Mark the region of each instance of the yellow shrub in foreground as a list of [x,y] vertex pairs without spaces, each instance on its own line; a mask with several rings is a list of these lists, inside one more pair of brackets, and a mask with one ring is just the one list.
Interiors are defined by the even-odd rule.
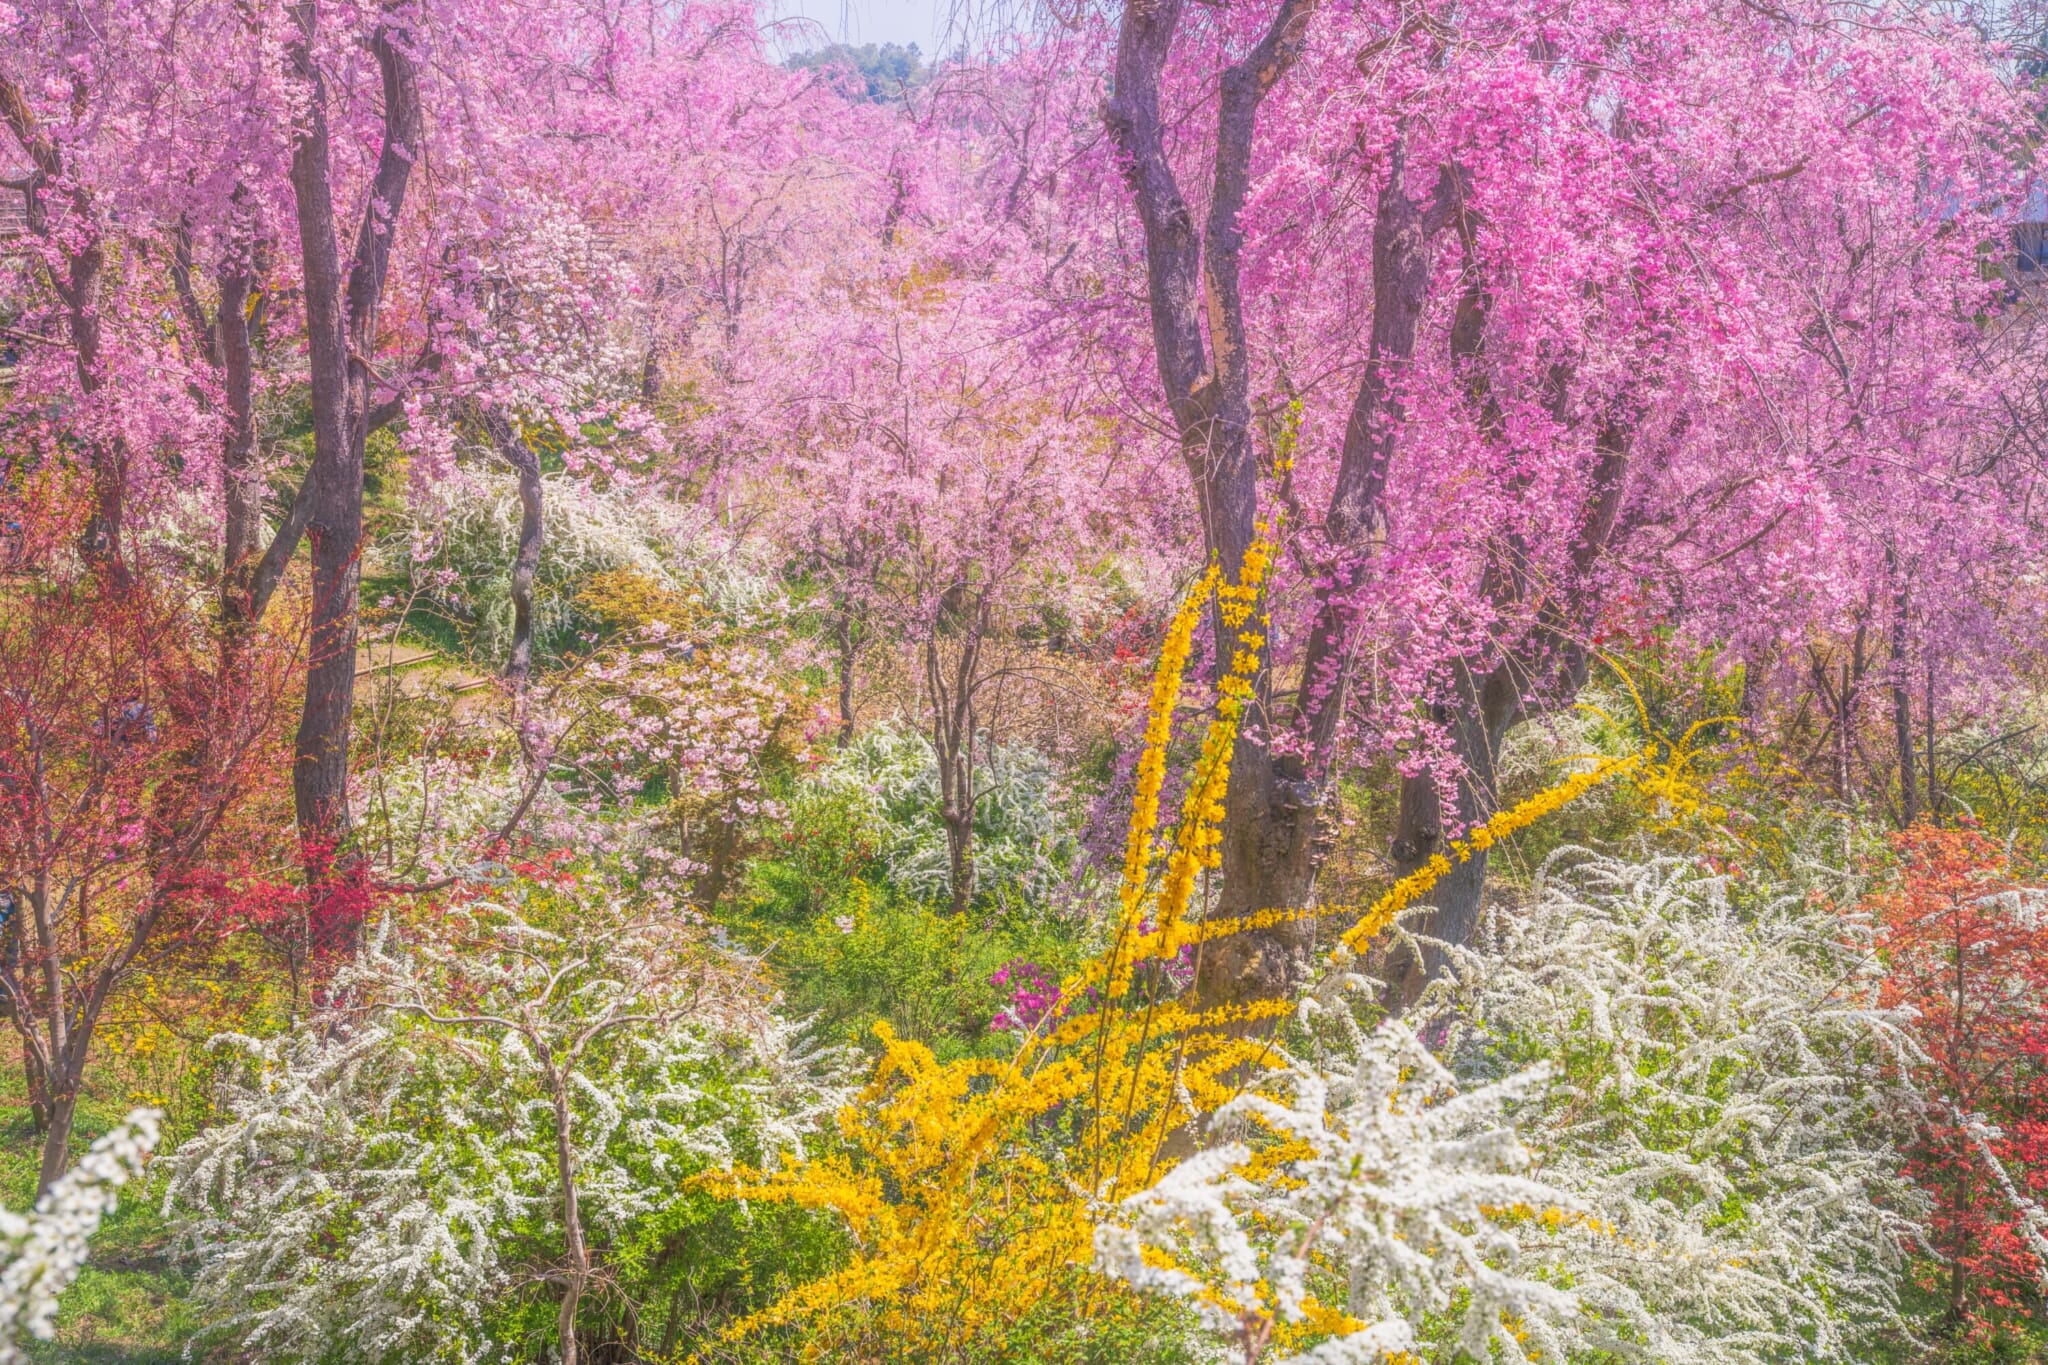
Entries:
[[[1177,1159],[1175,1135],[1198,1125],[1262,1070],[1271,1025],[1294,1009],[1291,1000],[1269,1000],[1202,1011],[1165,996],[1144,965],[1172,962],[1187,945],[1293,919],[1342,915],[1343,907],[1311,906],[1201,923],[1184,917],[1200,870],[1214,865],[1232,744],[1260,661],[1247,650],[1233,660],[1163,863],[1155,843],[1167,747],[1197,620],[1213,594],[1227,628],[1239,628],[1256,608],[1271,543],[1262,541],[1239,584],[1224,583],[1213,567],[1172,618],[1155,675],[1121,888],[1118,928],[1108,949],[1061,986],[1068,1008],[1025,1036],[1013,1058],[939,1063],[929,1049],[877,1025],[884,1052],[863,1098],[838,1116],[843,1150],[786,1170],[715,1177],[712,1187],[733,1198],[783,1201],[839,1214],[857,1245],[850,1263],[728,1329],[726,1342],[802,1322],[806,1358],[883,1342],[891,1360],[959,1360],[996,1346],[1053,1297],[1072,1321],[1109,1313],[1122,1291],[1088,1274],[1097,1210],[1148,1186]],[[1342,934],[1339,955],[1359,951],[1453,866],[1616,776],[1671,771],[1646,750],[1601,762],[1476,827],[1423,868],[1396,883]],[[1349,1320],[1333,1312],[1294,1331],[1342,1336]],[[1286,1158],[1278,1148],[1262,1157],[1268,1166]]]

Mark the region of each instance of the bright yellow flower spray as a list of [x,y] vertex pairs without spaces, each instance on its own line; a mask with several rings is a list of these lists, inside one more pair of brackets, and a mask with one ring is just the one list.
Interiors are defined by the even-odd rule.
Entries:
[[[1170,962],[1188,945],[1293,920],[1355,918],[1339,937],[1344,949],[1361,950],[1453,866],[1619,775],[1661,772],[1652,748],[1601,763],[1491,818],[1394,886],[1362,914],[1331,906],[1274,909],[1225,921],[1187,918],[1200,871],[1217,865],[1232,750],[1261,666],[1262,630],[1243,628],[1259,610],[1274,537],[1267,527],[1231,583],[1212,565],[1171,618],[1154,679],[1120,888],[1118,924],[1108,948],[1061,986],[1070,1010],[1025,1036],[1011,1059],[939,1062],[928,1048],[875,1025],[884,1050],[867,1091],[838,1117],[843,1149],[786,1170],[707,1177],[706,1185],[734,1198],[784,1201],[841,1215],[857,1247],[848,1265],[727,1329],[725,1343],[801,1322],[804,1354],[904,1360],[988,1358],[1041,1310],[1086,1321],[1130,1306],[1125,1292],[1088,1273],[1096,1210],[1147,1186],[1171,1164],[1167,1140],[1229,1100],[1266,1055],[1260,1024],[1292,1013],[1293,1001],[1266,1000],[1205,1010],[1134,987],[1143,964]],[[1171,837],[1162,848],[1157,834],[1168,747],[1197,623],[1213,599],[1227,639],[1239,639]]]

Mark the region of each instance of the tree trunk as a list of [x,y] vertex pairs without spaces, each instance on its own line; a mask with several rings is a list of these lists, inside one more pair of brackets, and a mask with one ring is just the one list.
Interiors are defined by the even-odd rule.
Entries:
[[[26,1001],[18,1001],[9,993],[0,996],[0,1006],[21,1038],[24,1091],[30,1109],[33,1133],[40,1137],[47,1129],[49,1114],[46,1071],[32,1042],[36,1019],[26,1008]],[[7,981],[20,982],[24,980],[24,958],[21,936],[26,932],[23,916],[27,894],[24,890],[0,890],[0,936],[4,936]]]
[[31,1115],[31,1132],[39,1137],[47,1133],[51,1119],[51,1108],[46,1074],[35,1054],[25,1047],[22,1054],[25,1092]]
[[[1250,152],[1259,103],[1299,58],[1318,0],[1284,0],[1264,36],[1243,59],[1224,70],[1219,86],[1217,147],[1206,234],[1199,232],[1166,154],[1159,81],[1182,13],[1181,0],[1125,5],[1119,29],[1112,97],[1104,113],[1143,227],[1155,358],[1200,509],[1206,550],[1229,581],[1238,582],[1258,525],[1258,471],[1251,440],[1250,369],[1240,287],[1241,211],[1248,193]],[[1314,893],[1317,790],[1294,759],[1275,759],[1266,743],[1272,708],[1270,669],[1261,662],[1234,747],[1222,829],[1220,915],[1307,904]],[[1195,992],[1207,1003],[1283,993],[1306,972],[1313,925],[1296,924],[1219,939],[1205,946]],[[1264,626],[1256,610],[1234,631],[1216,617],[1218,675]]]
[[222,486],[224,509],[223,577],[221,587],[221,612],[230,640],[253,622],[253,583],[264,529],[262,484],[255,466],[255,436],[253,414],[253,363],[248,311],[253,284],[249,268],[238,264],[224,271],[220,283],[220,303],[215,325],[219,343],[227,423],[222,452]]
[[[1511,665],[1502,665],[1479,679],[1460,667],[1455,698],[1433,718],[1447,730],[1453,757],[1460,769],[1455,781],[1454,823],[1461,831],[1488,820],[1498,809],[1497,762],[1506,733],[1520,717],[1520,700]],[[1477,927],[1486,880],[1487,854],[1482,850],[1452,867],[1431,890],[1428,910],[1414,927],[1418,934],[1436,942],[1424,943],[1418,955],[1403,945],[1391,954],[1385,968],[1391,1007],[1402,1008],[1413,1003],[1427,983],[1442,972],[1454,949],[1469,945]],[[1397,825],[1390,851],[1396,877],[1413,873],[1442,850],[1446,840],[1441,795],[1435,775],[1426,771],[1402,780]]]
[[69,1168],[69,1141],[74,1121],[77,1094],[75,1086],[58,1086],[51,1089],[48,1100],[49,1120],[45,1130],[39,1168],[38,1197],[45,1193]]
[[69,978],[63,970],[47,872],[39,871],[29,893],[29,909],[33,918],[41,976],[40,1018],[29,1025],[40,1024],[44,1036],[34,1041],[40,1046],[46,1120],[38,1186],[38,1197],[62,1173],[68,1153],[70,1123],[75,1097],[67,1097],[65,1081],[66,1060],[71,1052]]
[[936,622],[925,646],[926,682],[932,709],[932,737],[940,781],[942,822],[947,833],[951,912],[957,916],[966,913],[976,889],[972,847],[977,800],[975,780],[976,712],[974,700],[980,652],[989,623],[989,608],[985,598],[977,597],[972,608],[957,615],[962,636],[952,670],[943,667]]
[[[384,140],[344,290],[333,205],[323,78],[310,58],[318,5],[305,0],[296,9],[302,36],[290,49],[294,66],[308,93],[308,109],[293,136],[291,179],[298,212],[311,383],[315,453],[304,497],[311,563],[312,613],[307,684],[295,746],[294,795],[300,837],[311,849],[332,848],[347,832],[350,724],[352,720],[363,500],[363,465],[372,375],[366,356],[375,349],[377,313],[389,268],[391,248],[413,162],[420,151],[423,125],[408,33],[391,5],[381,13],[370,43],[383,75]],[[318,856],[307,864],[309,875],[325,875]]]
[[[558,1313],[558,1339],[562,1365],[577,1365],[578,1349],[575,1327],[580,1299],[590,1277],[591,1261],[580,1218],[575,1158],[566,1078],[551,1071],[549,1077],[557,1128],[556,1156],[563,1203],[566,1266],[563,1296]],[[544,1046],[543,1040],[536,1038],[529,1040],[536,1048]]]
[[511,594],[514,611],[513,639],[504,674],[519,689],[523,689],[531,672],[533,651],[533,620],[532,591],[544,537],[542,489],[538,459],[528,443],[502,412],[491,408],[483,413],[483,425],[500,455],[512,467],[517,477],[521,503],[521,525],[511,578]]
[[1912,713],[1910,692],[1906,683],[1906,662],[1902,655],[1901,637],[1894,635],[1893,679],[1891,686],[1894,716],[1895,737],[1898,750],[1901,802],[1901,826],[1908,829],[1919,820],[1918,778],[1912,729]]
[[649,345],[644,356],[640,385],[641,400],[645,403],[654,404],[659,398],[663,381],[663,375],[659,351],[654,345]]
[[[1379,196],[1373,250],[1375,297],[1367,364],[1349,416],[1326,523],[1331,540],[1330,587],[1322,595],[1306,646],[1295,721],[1317,766],[1295,757],[1269,758],[1260,746],[1235,758],[1223,849],[1224,889],[1217,908],[1223,915],[1312,904],[1324,844],[1318,827],[1333,771],[1330,761],[1350,694],[1355,607],[1350,599],[1371,551],[1370,539],[1383,517],[1382,496],[1405,416],[1399,400],[1401,374],[1411,363],[1441,233],[1457,220],[1464,184],[1455,167],[1440,167],[1429,198],[1411,198],[1406,181],[1405,143],[1398,139],[1389,151],[1389,174]],[[1210,948],[1204,964],[1208,999],[1280,995],[1308,973],[1316,925],[1304,922],[1241,936],[1245,941]],[[1270,681],[1262,679],[1260,715],[1271,714]],[[1251,761],[1246,791],[1237,790],[1238,765]]]
[[840,720],[835,739],[837,747],[844,748],[852,742],[855,732],[854,694],[858,644],[855,608],[850,603],[841,608],[836,628],[836,664]]
[[1853,640],[1850,656],[1840,664],[1834,692],[1836,705],[1834,739],[1837,795],[1845,806],[1853,804],[1855,797],[1853,758],[1855,751],[1854,727],[1864,668],[1864,628],[1860,625]]
[[[80,554],[87,564],[110,575],[117,585],[126,581],[127,570],[120,550],[125,521],[126,449],[120,436],[105,439],[92,438],[88,443],[93,462],[94,510],[80,536]],[[76,358],[77,374],[82,394],[92,395],[103,385],[100,364],[101,328],[98,303],[103,261],[101,248],[97,241],[69,261],[69,288],[63,291]]]
[[1938,822],[1941,816],[1942,804],[1938,777],[1935,741],[1935,669],[1933,659],[1929,657],[1926,667],[1924,747],[1926,776],[1926,808],[1929,819]]
[[255,623],[254,586],[263,531],[263,489],[254,464],[252,317],[261,302],[260,285],[268,245],[255,237],[246,210],[247,188],[238,184],[231,195],[241,231],[219,267],[219,301],[210,319],[192,281],[194,263],[189,232],[182,220],[173,234],[172,281],[199,350],[221,379],[224,421],[221,455],[221,490],[223,505],[223,544],[218,609],[223,626],[220,677],[234,678],[249,628]]
[[48,1100],[49,1120],[44,1132],[39,1171],[38,1198],[44,1193],[69,1169],[69,1140],[75,1115],[76,1091],[74,1087],[53,1087]]
[[69,1146],[89,1048],[109,990],[120,967],[101,966],[83,990],[75,990],[68,999],[60,990],[52,990],[46,1003],[47,1064],[44,1068],[48,1122],[43,1138],[37,1193],[38,1199],[69,1167]]

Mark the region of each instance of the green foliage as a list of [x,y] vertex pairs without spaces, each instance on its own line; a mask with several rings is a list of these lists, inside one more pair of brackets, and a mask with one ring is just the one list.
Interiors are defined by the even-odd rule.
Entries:
[[881,835],[875,827],[873,804],[866,793],[850,785],[801,780],[787,800],[788,818],[769,842],[768,851],[750,865],[749,913],[775,933],[808,927],[818,917],[833,914],[863,887],[862,894],[873,895],[867,884],[882,879],[880,863]]
[[900,45],[894,43],[853,45],[836,42],[824,48],[791,56],[786,64],[792,69],[849,71],[858,78],[870,103],[898,103],[928,81],[931,74],[916,43]]
[[1020,915],[960,916],[882,885],[856,880],[836,894],[806,927],[789,929],[762,944],[781,972],[790,1006],[800,1014],[817,1015],[822,1033],[850,1041],[871,1042],[872,1023],[886,1020],[899,1035],[926,1043],[944,1060],[968,1053],[1005,1054],[1010,1045],[986,1024],[1008,998],[988,980],[1002,965],[1021,958],[1039,963],[1055,978],[1081,961],[1083,945],[1074,926]]
[[[202,1322],[189,1297],[189,1277],[174,1263],[172,1234],[146,1187],[130,1186],[92,1241],[92,1256],[63,1297],[55,1342],[28,1344],[29,1359],[40,1365],[170,1365],[182,1359],[183,1343]],[[11,1063],[0,1070],[0,1207],[22,1209],[33,1203],[41,1145],[23,1096],[20,1070]],[[122,1099],[93,1093],[83,1099],[72,1135],[73,1150],[80,1153],[119,1121],[128,1108]],[[103,1067],[98,1080],[117,1085],[124,1079]]]
[[980,897],[964,918],[945,910],[945,835],[938,819],[937,778],[929,747],[921,737],[889,728],[869,732],[787,793],[787,822],[750,866],[741,905],[730,919],[770,957],[794,1011],[817,1018],[829,1035],[869,1043],[872,1023],[884,1019],[902,1036],[926,1042],[942,1057],[1007,1050],[1008,1043],[986,1025],[1007,999],[988,979],[1006,963],[1028,959],[1056,978],[1084,958],[1091,928],[1083,918],[1047,913],[1047,903],[1068,880],[1080,856],[1074,833],[1078,818],[1047,759],[1024,746],[998,746],[981,778],[985,785],[975,849]]
[[[1075,799],[1048,758],[1025,745],[987,745],[976,773],[976,814],[973,848],[978,899],[1012,910],[1051,904],[1079,861]],[[902,892],[929,900],[945,896],[950,882],[946,832],[940,820],[940,777],[931,745],[923,736],[891,725],[870,730],[834,757],[819,775],[819,784],[858,807],[872,838],[882,875]]]
[[775,1204],[743,1205],[693,1191],[649,1219],[616,1249],[610,1265],[626,1301],[642,1306],[641,1340],[654,1343],[657,1358],[686,1354],[711,1344],[720,1330],[741,1315],[761,1309],[793,1289],[836,1268],[847,1244],[843,1226],[828,1216]]

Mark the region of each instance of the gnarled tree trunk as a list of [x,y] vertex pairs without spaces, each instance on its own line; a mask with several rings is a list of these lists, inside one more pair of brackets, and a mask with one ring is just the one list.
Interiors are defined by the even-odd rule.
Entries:
[[513,639],[503,674],[518,689],[523,689],[531,672],[533,655],[533,586],[544,537],[542,491],[539,464],[535,452],[503,412],[494,408],[483,411],[481,421],[497,452],[516,473],[521,503],[521,523],[511,578],[511,595],[514,612]]
[[[1218,140],[1206,235],[1199,232],[1167,156],[1159,82],[1182,10],[1181,0],[1126,4],[1118,34],[1113,97],[1105,113],[1143,226],[1155,357],[1200,508],[1207,550],[1229,580],[1238,581],[1259,520],[1256,458],[1252,444],[1248,354],[1238,270],[1243,236],[1238,220],[1249,186],[1249,157],[1259,103],[1299,57],[1318,0],[1285,0],[1259,44],[1221,76],[1218,111]],[[1235,747],[1225,804],[1218,913],[1307,904],[1314,885],[1315,792],[1288,761],[1276,760],[1263,740],[1273,701],[1270,668],[1260,667]],[[1197,990],[1208,1000],[1283,993],[1305,972],[1312,929],[1291,925],[1216,941],[1205,947]],[[1261,627],[1255,612],[1235,631],[1216,618],[1219,672]]]
[[291,49],[293,65],[307,92],[307,109],[294,133],[291,177],[298,213],[310,364],[315,452],[311,471],[293,512],[304,504],[303,526],[310,544],[312,617],[306,693],[295,743],[294,795],[300,838],[313,847],[338,841],[348,830],[349,735],[352,716],[362,526],[364,449],[370,423],[372,374],[366,357],[376,349],[376,322],[398,218],[424,129],[416,73],[408,49],[412,38],[399,15],[410,8],[386,5],[370,41],[384,84],[384,140],[344,286],[332,196],[324,80],[310,56],[319,6],[307,0],[296,8],[302,37]]

